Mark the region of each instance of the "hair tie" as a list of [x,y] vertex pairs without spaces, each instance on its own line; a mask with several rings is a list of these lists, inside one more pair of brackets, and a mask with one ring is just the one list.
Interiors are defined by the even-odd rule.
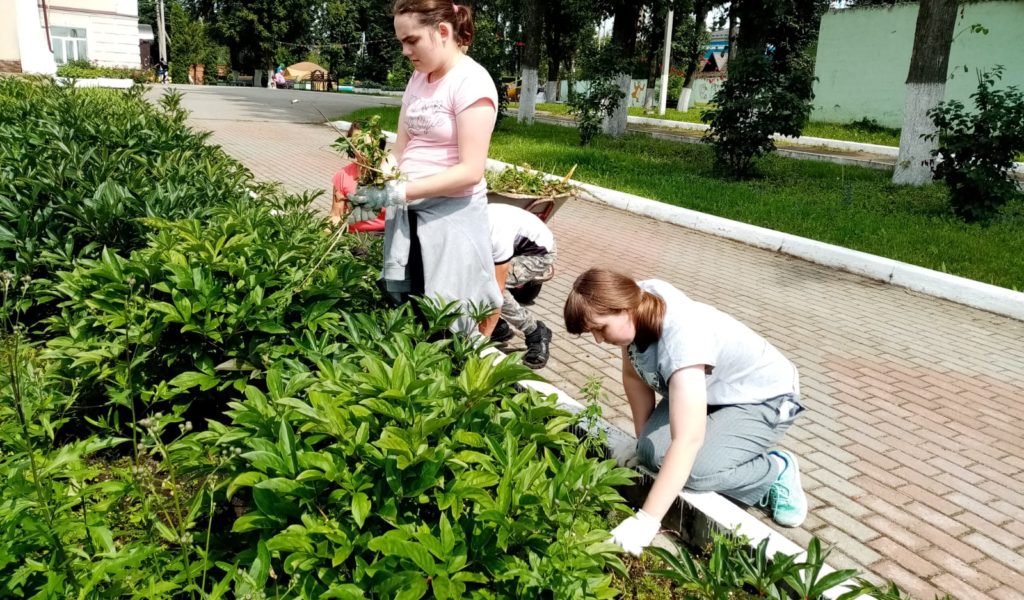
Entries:
[[458,4],[453,3],[453,10],[456,15],[459,11],[460,7]]

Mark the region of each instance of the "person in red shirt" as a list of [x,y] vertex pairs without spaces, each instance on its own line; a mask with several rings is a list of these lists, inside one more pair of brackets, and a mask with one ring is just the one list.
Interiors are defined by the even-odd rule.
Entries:
[[[335,173],[332,179],[333,197],[329,218],[332,225],[336,226],[341,225],[349,210],[348,197],[356,191],[360,174],[360,157],[350,148],[348,152],[353,161]],[[385,210],[382,208],[375,218],[354,222],[349,225],[349,231],[366,232],[383,232],[385,224]],[[346,135],[350,138],[360,130],[359,125],[354,122],[351,123]]]

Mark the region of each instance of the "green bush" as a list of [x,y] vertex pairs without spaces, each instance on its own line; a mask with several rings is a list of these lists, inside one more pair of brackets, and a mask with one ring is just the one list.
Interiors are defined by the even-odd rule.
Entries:
[[274,209],[285,214],[271,215],[270,203],[253,206],[250,198],[210,210],[203,220],[146,219],[142,223],[151,229],[148,245],[125,258],[105,249],[99,259],[81,259],[76,270],[58,273],[47,298],[56,308],[46,327],[51,359],[59,364],[67,386],[77,388],[80,405],[105,408],[84,413],[115,426],[128,414],[147,414],[174,406],[198,419],[219,416],[235,389],[244,388],[252,371],[262,371],[275,362],[305,352],[317,361],[339,329],[343,311],[358,313],[379,302],[374,271],[368,261],[355,259],[351,250],[360,248],[360,238],[324,236],[321,219],[304,210],[310,199],[299,197]]
[[251,173],[217,147],[205,144],[209,134],[192,132],[185,124],[186,113],[180,107],[180,94],[168,93],[157,108],[144,100],[140,86],[127,91],[69,88],[44,80],[0,78],[0,270],[8,270],[16,277],[48,278],[54,270],[65,269],[78,258],[98,258],[103,247],[123,254],[144,246],[148,229],[142,217],[187,218],[195,216],[218,202],[249,201],[254,185]]
[[813,81],[813,68],[805,56],[790,57],[788,64],[780,66],[768,55],[745,52],[729,63],[729,76],[714,98],[714,104],[700,117],[711,126],[704,140],[713,145],[717,166],[738,179],[752,174],[755,160],[774,150],[773,133],[799,137],[810,113],[811,88]]
[[955,100],[944,102],[927,113],[939,130],[928,138],[938,141],[938,147],[932,154],[941,158],[933,168],[935,177],[946,182],[950,191],[950,205],[957,216],[968,222],[988,222],[998,215],[1001,208],[1015,198],[1022,198],[1017,183],[1011,175],[1016,155],[1024,152],[1024,94],[1017,88],[993,89],[1002,74],[1003,68],[998,66],[991,71],[979,73],[978,90],[971,95],[976,109],[970,112],[961,102]]
[[[141,96],[54,90],[76,119],[68,122],[12,95],[0,94],[4,118],[58,133],[51,167],[23,154],[48,151],[36,138],[5,130],[3,195],[29,213],[21,224],[8,206],[3,226],[48,249],[43,260],[27,261],[13,232],[4,263],[0,345],[0,559],[0,596],[104,598],[333,597],[612,597],[611,572],[623,569],[602,515],[625,507],[614,487],[629,482],[631,472],[592,458],[570,430],[577,418],[554,407],[555,399],[519,389],[514,382],[534,376],[515,356],[497,362],[479,357],[480,347],[462,338],[439,340],[459,314],[453,306],[383,309],[375,282],[380,252],[363,237],[324,234],[324,220],[306,210],[310,197],[282,197],[275,189],[252,185],[249,173],[184,128],[174,95],[150,114]],[[78,186],[102,197],[113,182],[130,193],[118,197],[131,208],[144,196],[147,210],[107,215],[98,221],[65,200]],[[105,241],[58,254],[63,237],[73,249],[89,227]],[[22,318],[41,306],[52,314],[27,330]],[[159,156],[146,154],[152,141],[172,139]],[[207,195],[205,203],[182,199],[194,186]],[[31,198],[50,211],[48,219],[35,219]],[[153,162],[175,159],[188,167],[161,166],[155,178]],[[31,266],[48,281],[10,271]],[[44,96],[49,84],[39,83],[22,91]]]
[[86,61],[72,61],[57,67],[57,76],[76,79],[110,78],[117,79],[131,79],[137,83],[144,83],[150,80],[149,70],[96,66]]

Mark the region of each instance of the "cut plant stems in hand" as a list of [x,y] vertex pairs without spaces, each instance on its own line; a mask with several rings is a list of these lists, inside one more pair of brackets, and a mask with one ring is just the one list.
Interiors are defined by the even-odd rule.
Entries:
[[360,173],[357,182],[359,186],[376,186],[381,187],[389,181],[400,179],[401,175],[390,156],[390,152],[386,148],[385,143],[386,139],[378,115],[374,115],[358,123],[356,129],[351,136],[342,135],[334,142],[334,147],[349,157],[360,166]]

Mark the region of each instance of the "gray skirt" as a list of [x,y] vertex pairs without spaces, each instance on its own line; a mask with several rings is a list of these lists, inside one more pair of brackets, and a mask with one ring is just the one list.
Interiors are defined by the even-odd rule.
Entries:
[[[409,268],[418,268],[417,262],[422,264],[423,297],[443,303],[458,302],[463,316],[451,327],[455,332],[471,334],[477,330],[477,321],[472,316],[502,307],[502,296],[495,277],[485,192],[473,196],[428,198],[412,202],[400,209],[388,209],[385,229],[383,278],[389,291],[411,291],[410,282],[416,278]],[[415,219],[415,233],[419,247],[420,261],[410,261],[410,219]]]

